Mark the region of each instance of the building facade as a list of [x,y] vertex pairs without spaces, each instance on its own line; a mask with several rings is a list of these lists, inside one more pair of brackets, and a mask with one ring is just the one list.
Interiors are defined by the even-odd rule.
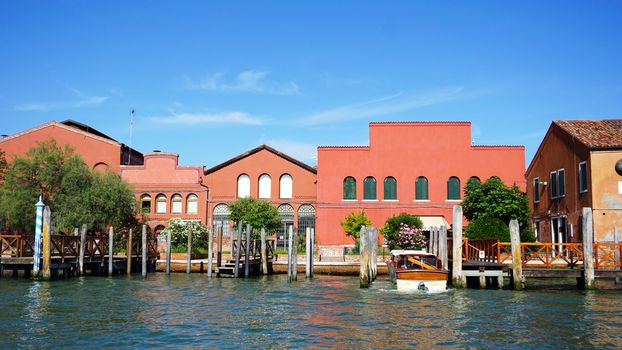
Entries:
[[[316,211],[316,169],[279,151],[267,145],[262,145],[204,171],[205,182],[210,189],[208,201],[209,225],[217,228],[222,226],[225,237],[230,234],[233,223],[230,222],[228,205],[239,198],[250,197],[268,201],[275,205],[285,226],[303,230],[307,227],[315,227]],[[283,237],[283,229],[278,231],[279,237]]]
[[524,192],[525,146],[473,146],[471,140],[471,124],[467,122],[371,122],[369,126],[370,137],[369,146],[318,146],[317,209],[317,242],[321,245],[353,245],[352,239],[346,236],[339,223],[349,214],[363,209],[374,225],[381,228],[387,219],[402,212],[418,215],[427,227],[445,225],[452,220],[453,206],[461,203],[463,189],[469,179],[474,178],[483,181],[495,175],[508,185],[517,184]]
[[622,231],[622,170],[617,172],[616,167],[622,168],[622,120],[557,120],[553,121],[526,172],[529,201],[532,211],[532,222],[539,241],[553,243],[578,242],[582,241],[582,208],[592,208],[594,241],[612,241],[614,227]]
[[179,218],[185,221],[199,221],[206,224],[208,220],[207,207],[208,189],[203,180],[203,166],[180,166],[178,162],[179,154],[162,152],[153,152],[144,155],[144,165],[134,166],[121,166],[120,173],[122,178],[131,185],[141,212],[150,228],[157,233],[163,230],[167,225],[167,221],[172,218]]
[[24,156],[32,148],[36,146],[38,142],[53,139],[60,145],[69,145],[74,149],[75,153],[81,156],[88,166],[93,169],[104,170],[108,169],[118,173],[121,165],[130,164],[134,165],[143,164],[143,154],[87,125],[71,120],[61,122],[51,121],[17,133],[0,138],[0,147],[5,153],[7,161],[11,162],[16,156]]

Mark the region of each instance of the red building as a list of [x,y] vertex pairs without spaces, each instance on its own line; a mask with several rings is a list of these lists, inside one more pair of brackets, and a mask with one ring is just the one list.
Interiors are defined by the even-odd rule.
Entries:
[[118,173],[122,164],[143,164],[143,154],[117,141],[103,133],[87,125],[71,120],[61,122],[51,121],[26,130],[5,137],[0,139],[0,148],[5,152],[7,161],[11,162],[15,157],[25,155],[29,149],[36,146],[38,142],[53,139],[60,145],[70,145],[84,160],[92,169],[109,169]]
[[277,150],[266,145],[262,145],[204,171],[205,182],[210,189],[208,201],[209,224],[218,227],[222,226],[226,236],[230,233],[232,223],[230,222],[228,204],[240,198],[251,197],[271,202],[277,209],[285,226],[292,226],[302,230],[306,227],[315,227],[316,208],[316,169]]
[[203,182],[203,166],[178,166],[179,155],[173,153],[153,152],[144,155],[144,165],[136,166],[120,166],[121,177],[131,185],[142,212],[146,218],[146,222],[154,232],[159,232],[165,228],[168,220],[172,218],[180,218],[186,221],[198,221],[207,224],[207,206],[208,188]]
[[614,228],[622,229],[622,119],[612,120],[557,120],[553,121],[526,172],[529,201],[532,211],[533,224],[539,241],[552,243],[581,242],[582,212],[584,207],[592,208],[594,241],[613,241]]
[[482,180],[497,176],[508,185],[516,184],[524,191],[525,146],[473,146],[471,140],[471,124],[467,122],[373,122],[369,124],[370,136],[369,146],[318,146],[317,209],[317,242],[321,245],[343,245],[354,244],[345,234],[340,223],[348,214],[363,209],[374,225],[381,228],[389,217],[404,212],[419,215],[426,226],[440,226],[452,221],[452,207],[461,202],[463,188],[469,179],[475,177]]

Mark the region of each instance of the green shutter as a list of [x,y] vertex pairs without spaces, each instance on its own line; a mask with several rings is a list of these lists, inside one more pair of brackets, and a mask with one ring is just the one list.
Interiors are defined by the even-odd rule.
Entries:
[[587,191],[587,164],[582,162],[579,166],[580,186],[580,192],[584,192]]
[[347,177],[344,181],[343,190],[343,199],[349,200],[353,200],[356,199],[356,181],[355,179],[351,177]]
[[369,200],[375,200],[376,198],[376,182],[375,178],[371,177],[369,177],[364,180],[364,199]]
[[565,196],[565,169],[564,171],[563,169],[558,171],[558,194],[561,198],[561,196]]
[[397,199],[396,192],[396,182],[395,178],[391,177],[387,177],[384,181],[384,199],[387,200],[395,200]]
[[539,202],[540,200],[540,194],[539,183],[539,179],[537,178],[535,178],[533,182],[533,194],[534,202]]
[[551,198],[556,198],[558,194],[557,187],[557,174],[556,172],[552,172],[550,175],[551,196]]
[[423,177],[418,177],[416,181],[416,195],[415,199],[418,200],[427,200],[429,199],[428,194],[428,182],[427,178]]
[[460,198],[460,184],[459,179],[455,177],[452,177],[448,179],[447,186],[448,200],[459,200]]

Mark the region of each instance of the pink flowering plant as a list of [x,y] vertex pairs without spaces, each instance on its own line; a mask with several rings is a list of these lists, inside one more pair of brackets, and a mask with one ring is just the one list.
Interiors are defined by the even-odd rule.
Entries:
[[396,238],[396,242],[399,247],[403,249],[424,249],[427,245],[427,241],[421,230],[416,227],[411,227],[407,224],[401,223],[399,232]]

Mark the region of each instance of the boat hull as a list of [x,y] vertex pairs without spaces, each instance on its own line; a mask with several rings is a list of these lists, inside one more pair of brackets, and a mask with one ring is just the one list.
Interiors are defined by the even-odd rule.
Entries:
[[398,290],[409,291],[416,291],[414,290],[429,292],[439,292],[447,290],[447,279],[448,273],[445,271],[417,271],[396,271],[396,278],[395,282]]

